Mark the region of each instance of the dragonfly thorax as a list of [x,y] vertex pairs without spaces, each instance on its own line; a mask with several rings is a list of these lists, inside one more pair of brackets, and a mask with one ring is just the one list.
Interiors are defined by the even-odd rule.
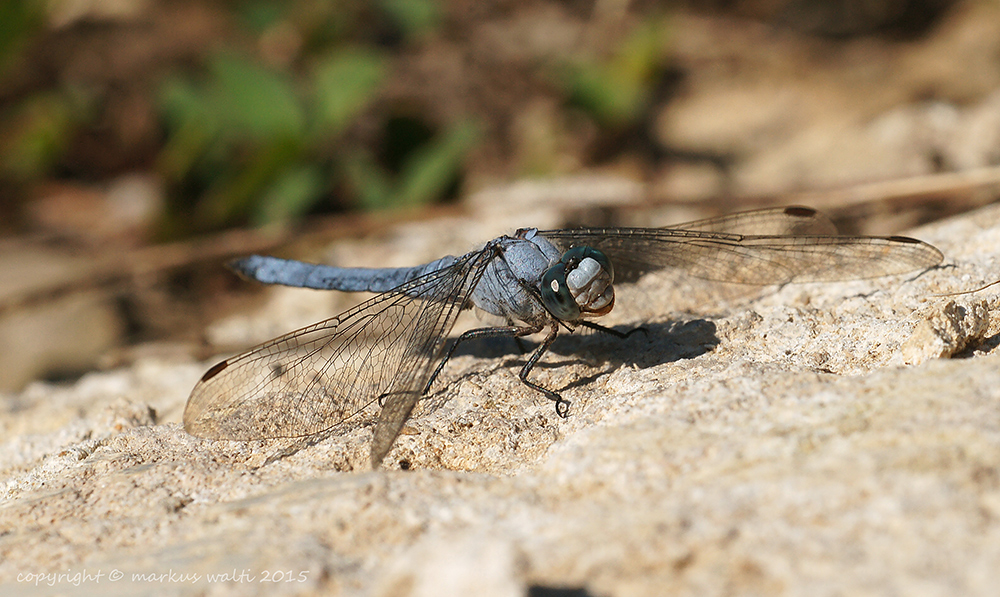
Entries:
[[544,304],[551,314],[563,321],[575,321],[586,315],[599,316],[610,312],[614,304],[614,291],[613,286],[614,270],[607,256],[599,250],[589,247],[574,247],[564,253],[560,261],[546,271],[541,280],[541,293]]

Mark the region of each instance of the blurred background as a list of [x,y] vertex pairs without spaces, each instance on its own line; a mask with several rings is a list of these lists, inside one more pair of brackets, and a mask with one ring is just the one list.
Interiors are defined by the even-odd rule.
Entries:
[[531,200],[559,202],[564,225],[654,225],[777,204],[807,204],[828,212],[846,233],[888,234],[996,201],[1000,189],[1000,0],[718,0],[711,1],[543,0],[458,1],[416,0],[6,0],[0,3],[0,390],[16,390],[32,379],[69,380],[89,370],[123,365],[149,353],[205,358],[212,351],[203,337],[207,323],[254,302],[260,288],[236,279],[220,265],[236,255],[281,251],[301,256],[336,239],[370,235],[402,221],[450,216],[487,217],[478,208],[495,189],[526,181],[548,184]]

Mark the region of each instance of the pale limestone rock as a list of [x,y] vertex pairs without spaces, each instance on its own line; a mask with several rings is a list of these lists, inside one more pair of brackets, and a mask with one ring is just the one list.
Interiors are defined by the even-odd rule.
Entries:
[[[393,595],[456,594],[523,595],[529,586],[584,588],[594,595],[831,594],[991,595],[1000,567],[1000,357],[995,350],[997,286],[966,297],[931,296],[976,288],[995,276],[1000,255],[1000,208],[994,207],[912,232],[944,250],[950,266],[896,278],[753,291],[657,276],[621,292],[609,325],[647,328],[623,341],[601,335],[562,336],[533,373],[533,380],[561,391],[572,403],[569,419],[557,418],[549,401],[525,388],[516,377],[523,358],[511,342],[484,342],[461,349],[409,423],[380,471],[367,470],[373,412],[364,414],[327,437],[296,441],[212,442],[188,436],[179,424],[186,395],[209,363],[170,364],[147,360],[128,370],[93,374],[65,387],[37,384],[0,402],[0,581],[6,594],[296,594]],[[459,252],[477,234],[490,239],[493,224],[448,220],[403,227],[397,236],[336,251],[398,261],[438,251]],[[280,329],[285,309],[266,309],[255,316]],[[922,357],[919,365],[903,366],[904,353]],[[933,358],[951,350],[969,358]]]
[[941,309],[934,312],[918,324],[910,337],[901,347],[899,355],[904,364],[918,364],[933,358],[948,358],[960,352],[970,345],[982,342],[990,328],[991,312],[996,310],[995,305],[992,310],[986,301],[973,301],[961,306],[954,301],[948,301]]

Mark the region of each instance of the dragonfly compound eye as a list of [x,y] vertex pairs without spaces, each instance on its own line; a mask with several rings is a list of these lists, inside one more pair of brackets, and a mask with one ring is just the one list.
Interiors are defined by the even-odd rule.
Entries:
[[609,282],[612,283],[614,279],[614,269],[608,257],[601,251],[592,247],[586,246],[578,246],[570,249],[565,252],[561,258],[561,262],[566,264],[572,270],[579,263],[588,258],[593,260],[606,272]]
[[572,294],[566,280],[566,272],[567,264],[560,262],[550,268],[543,274],[541,282],[541,291],[543,303],[552,315],[563,321],[574,321],[580,318],[581,311]]
[[612,309],[614,304],[613,267],[605,254],[590,247],[576,247],[566,252],[560,262],[566,264],[566,283],[574,301],[582,312],[597,315],[604,315]]
[[559,263],[547,270],[542,279],[542,298],[549,311],[563,321],[574,321],[580,318],[583,313],[598,315],[603,315],[611,310],[614,302],[613,277],[613,270],[609,260],[603,253],[590,247],[575,247],[565,252]]

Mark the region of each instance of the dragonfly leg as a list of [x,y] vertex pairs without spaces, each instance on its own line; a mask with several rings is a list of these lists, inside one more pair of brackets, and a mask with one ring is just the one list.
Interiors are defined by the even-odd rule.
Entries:
[[576,322],[579,325],[618,337],[618,338],[625,339],[637,332],[641,332],[648,335],[648,330],[643,327],[637,327],[632,329],[627,332],[623,332],[588,321],[581,320]]
[[552,324],[549,332],[531,356],[520,372],[519,379],[527,386],[541,393],[554,402],[557,415],[563,418],[567,418],[570,402],[557,393],[528,380],[527,377],[535,365],[557,336],[558,328],[557,324]]
[[512,325],[508,326],[503,326],[470,330],[461,334],[451,346],[448,351],[430,377],[422,393],[427,395],[431,386],[444,367],[447,362],[452,356],[459,344],[466,340],[477,338],[495,337],[504,336],[512,336],[516,339],[520,340],[520,337],[530,335],[541,331],[542,326],[521,326]]

